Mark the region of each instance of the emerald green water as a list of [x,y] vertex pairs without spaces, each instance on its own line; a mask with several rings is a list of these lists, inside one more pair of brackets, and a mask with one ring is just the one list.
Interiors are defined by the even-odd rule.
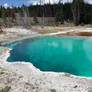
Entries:
[[43,71],[49,71],[60,72],[64,72],[80,76],[92,77],[92,39],[83,37],[68,37],[50,36],[47,36],[43,37],[37,37],[24,40],[15,42],[8,44],[5,45],[12,48],[12,49],[10,53],[10,57],[8,59],[9,62],[20,61],[30,62],[36,67]]

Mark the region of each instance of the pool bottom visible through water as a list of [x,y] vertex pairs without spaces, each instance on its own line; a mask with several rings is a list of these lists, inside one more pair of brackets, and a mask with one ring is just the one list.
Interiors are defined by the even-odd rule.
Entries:
[[36,37],[23,40],[14,42],[9,44],[4,45],[13,49],[10,52],[10,57],[8,59],[9,62],[15,62],[20,61],[31,62],[34,66],[42,71],[47,71],[60,72],[64,72],[79,76],[92,77],[92,40],[91,38],[81,37],[70,37],[52,36],[44,36],[40,37]]

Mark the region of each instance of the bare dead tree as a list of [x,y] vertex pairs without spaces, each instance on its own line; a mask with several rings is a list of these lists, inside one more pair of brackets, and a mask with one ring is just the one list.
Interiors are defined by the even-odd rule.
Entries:
[[72,8],[73,20],[75,25],[79,25],[80,19],[80,3],[85,1],[83,0],[73,0],[72,4]]

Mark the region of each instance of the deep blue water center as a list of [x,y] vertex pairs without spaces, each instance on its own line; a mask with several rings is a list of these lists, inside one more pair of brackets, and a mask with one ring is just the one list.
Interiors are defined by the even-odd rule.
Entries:
[[43,71],[49,71],[60,72],[64,72],[72,74],[79,76],[81,76],[92,77],[92,40],[91,38],[81,37],[69,37],[51,36],[44,36],[40,37],[36,37],[23,40],[14,42],[9,44],[4,45],[13,49],[10,52],[10,57],[8,59],[9,62],[13,62],[20,61],[30,62],[36,67]]

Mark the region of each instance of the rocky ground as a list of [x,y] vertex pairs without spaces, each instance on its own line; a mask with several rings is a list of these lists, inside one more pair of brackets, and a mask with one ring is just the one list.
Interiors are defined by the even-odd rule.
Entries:
[[0,92],[51,92],[51,89],[42,89],[30,83],[26,82],[23,81],[23,76],[21,75],[17,75],[17,74],[6,70],[0,67]]
[[[23,63],[25,62],[19,63],[21,62],[13,63],[9,63],[5,60],[8,58],[10,49],[2,47],[0,47],[0,92],[92,92],[92,78],[88,78],[75,76],[69,74],[63,73],[45,72],[43,72],[34,67],[31,63]],[[92,28],[82,28],[84,27],[73,28],[75,27],[71,28],[67,27],[63,28],[59,27],[50,27],[42,29],[39,27],[33,27],[33,29],[14,28],[7,28],[2,30],[4,31],[0,33],[0,40],[1,44],[4,43],[16,40],[21,39],[28,37],[30,37],[40,35],[57,35],[61,36],[62,34],[66,34],[67,36],[67,33],[72,34],[82,32],[91,32],[92,30]],[[46,30],[45,31],[45,32],[42,31]],[[50,32],[47,31],[49,30]]]
[[[72,78],[68,78],[68,77],[67,75],[63,76],[61,74],[61,79],[63,79],[62,81],[62,85],[60,89],[61,89],[63,90],[59,90],[60,85],[58,88],[59,89],[53,88],[44,88],[46,87],[42,88],[40,87],[41,85],[34,84],[36,85],[34,85],[28,82],[24,82],[23,80],[23,76],[21,75],[17,75],[17,74],[6,70],[2,68],[0,68],[0,92],[92,92],[92,90],[88,89],[87,86],[87,80],[84,79],[80,80],[76,78],[75,81],[73,78],[73,80],[75,84],[72,83]],[[66,82],[67,80],[67,84]],[[45,87],[45,84],[44,85]],[[4,90],[6,91],[3,91]]]

